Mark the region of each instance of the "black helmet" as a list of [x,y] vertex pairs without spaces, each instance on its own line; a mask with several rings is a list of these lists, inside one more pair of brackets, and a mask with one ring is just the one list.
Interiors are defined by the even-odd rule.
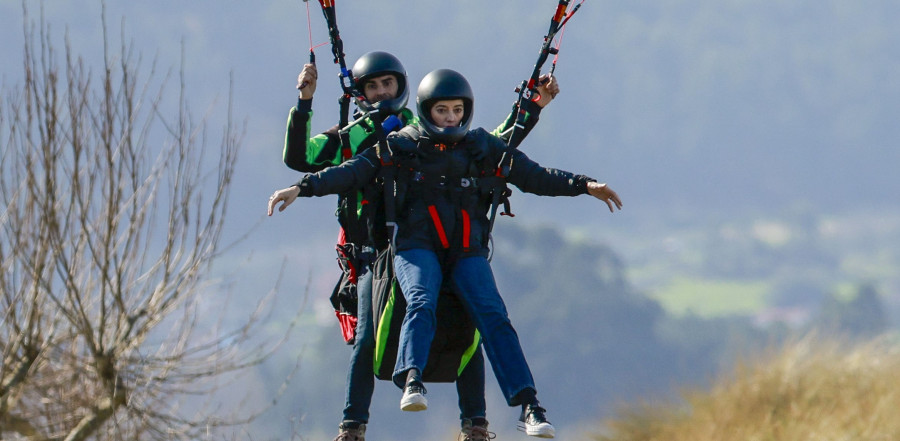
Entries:
[[[471,123],[474,105],[474,96],[468,81],[458,72],[448,69],[438,69],[427,74],[420,83],[417,92],[417,108],[419,123],[424,130],[434,140],[443,143],[452,143],[460,141],[466,134]],[[462,98],[464,106],[464,113],[463,118],[459,126],[442,128],[436,126],[431,117],[431,108],[436,101]]]
[[392,73],[397,79],[398,87],[398,93],[395,98],[383,100],[376,103],[367,103],[367,107],[385,111],[390,114],[395,114],[401,111],[408,103],[409,90],[407,86],[407,77],[405,69],[400,61],[392,54],[381,51],[367,52],[357,60],[351,70],[356,87],[362,94],[364,82],[370,79]]

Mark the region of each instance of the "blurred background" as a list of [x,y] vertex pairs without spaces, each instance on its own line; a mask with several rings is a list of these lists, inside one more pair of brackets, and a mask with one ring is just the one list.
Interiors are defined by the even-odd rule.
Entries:
[[[544,198],[516,193],[512,198],[514,217],[499,219],[495,233],[494,270],[537,381],[541,399],[561,439],[580,439],[621,404],[674,400],[680,388],[703,384],[734,362],[787,337],[814,329],[857,338],[896,332],[900,307],[900,179],[894,169],[900,164],[900,34],[896,29],[900,3],[885,1],[607,1],[587,0],[565,28],[556,73],[562,90],[520,148],[543,165],[587,174],[610,184],[624,200],[624,210],[611,215],[604,204],[585,198]],[[234,118],[245,126],[225,238],[232,246],[214,268],[220,283],[208,293],[211,323],[223,314],[217,299],[231,294],[226,320],[274,289],[276,310],[267,327],[275,337],[300,310],[300,321],[287,342],[266,364],[248,373],[222,406],[272,407],[255,422],[228,435],[236,439],[325,439],[333,437],[340,421],[349,348],[343,344],[328,299],[339,272],[334,260],[335,198],[304,199],[269,219],[263,214],[267,196],[301,177],[280,161],[288,109],[296,103],[296,77],[313,46],[329,40],[319,5],[298,0],[157,2],[28,0],[30,26],[43,15],[59,50],[68,45],[100,70],[103,58],[103,14],[113,57],[121,44],[133,44],[147,75],[167,84],[166,93],[178,95],[178,69],[184,69],[188,103],[216,127],[225,117],[231,87]],[[516,99],[514,88],[529,75],[557,2],[515,1],[396,2],[348,0],[337,2],[337,17],[349,65],[368,50],[388,50],[404,61],[413,90],[427,71],[448,66],[467,76],[476,94],[475,126],[496,127]],[[398,410],[399,390],[385,382],[377,383],[368,437],[381,440],[452,439],[457,429],[456,395],[451,384],[429,387],[429,412],[409,415]],[[23,2],[0,0],[0,85],[13,89],[22,79]],[[317,133],[337,123],[338,73],[327,44],[316,49],[319,73],[312,128]],[[492,374],[488,374],[488,412],[492,430],[505,439],[513,437],[518,410],[506,407]]]

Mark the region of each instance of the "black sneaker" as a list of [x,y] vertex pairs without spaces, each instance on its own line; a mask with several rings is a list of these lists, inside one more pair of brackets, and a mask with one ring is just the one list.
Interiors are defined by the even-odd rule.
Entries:
[[344,422],[339,425],[339,433],[334,441],[365,441],[365,437],[366,425],[361,423],[349,422]]
[[496,438],[495,433],[487,431],[488,423],[485,419],[482,423],[477,425],[473,424],[473,421],[469,419],[465,419],[462,424],[462,428],[457,441],[488,441]]
[[547,419],[545,415],[546,410],[538,405],[526,405],[523,409],[517,425],[518,430],[526,433],[527,435],[542,438],[555,438],[555,429]]
[[400,405],[402,411],[423,411],[427,409],[427,400],[424,395],[427,393],[423,384],[418,381],[412,381],[406,384]]

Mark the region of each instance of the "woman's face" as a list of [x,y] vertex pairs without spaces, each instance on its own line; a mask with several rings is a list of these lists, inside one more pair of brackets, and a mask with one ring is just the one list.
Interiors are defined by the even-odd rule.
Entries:
[[464,103],[462,99],[449,99],[435,102],[431,108],[430,115],[433,122],[438,128],[458,127],[464,116]]

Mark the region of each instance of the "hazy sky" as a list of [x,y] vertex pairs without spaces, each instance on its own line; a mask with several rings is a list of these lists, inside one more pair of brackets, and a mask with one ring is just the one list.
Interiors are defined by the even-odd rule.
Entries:
[[[778,217],[798,206],[814,213],[897,210],[900,123],[900,33],[896,29],[900,6],[888,1],[858,2],[854,0],[751,2],[637,0],[626,2],[588,0],[572,21],[563,38],[557,73],[563,91],[521,148],[544,165],[589,174],[609,183],[623,197],[624,210],[611,216],[604,205],[586,198],[542,198],[518,194],[512,199],[516,220],[502,219],[497,223],[547,224],[584,233],[597,242],[623,243],[620,238],[645,234],[647,225],[660,229],[650,237],[666,237],[666,228],[715,228],[719,220]],[[169,107],[177,100],[179,69],[183,66],[189,102],[195,115],[208,117],[213,139],[224,124],[230,77],[233,81],[234,117],[247,127],[232,194],[226,242],[247,236],[218,264],[217,275],[236,274],[236,291],[253,293],[274,282],[283,263],[287,264],[282,290],[287,301],[312,273],[311,293],[329,292],[337,271],[332,252],[337,230],[334,196],[300,201],[270,219],[263,216],[268,195],[301,177],[280,162],[287,111],[296,101],[295,77],[308,57],[311,32],[314,45],[329,40],[318,3],[298,0],[245,1],[161,0],[150,2],[108,0],[105,13],[111,58],[118,59],[122,40],[133,45],[143,72],[167,83]],[[492,128],[508,113],[515,96],[513,88],[530,73],[556,2],[519,0],[405,1],[338,0],[338,20],[349,64],[368,50],[388,50],[404,61],[413,89],[425,72],[442,67],[455,68],[468,76],[476,95],[475,125]],[[31,20],[36,23],[43,11],[58,55],[67,43],[99,73],[103,54],[100,0],[27,0]],[[0,83],[6,91],[22,78],[22,1],[0,0]],[[338,75],[327,44],[316,49],[320,75],[314,106],[313,131],[320,132],[337,122]],[[332,320],[323,294],[315,299],[326,320]]]

